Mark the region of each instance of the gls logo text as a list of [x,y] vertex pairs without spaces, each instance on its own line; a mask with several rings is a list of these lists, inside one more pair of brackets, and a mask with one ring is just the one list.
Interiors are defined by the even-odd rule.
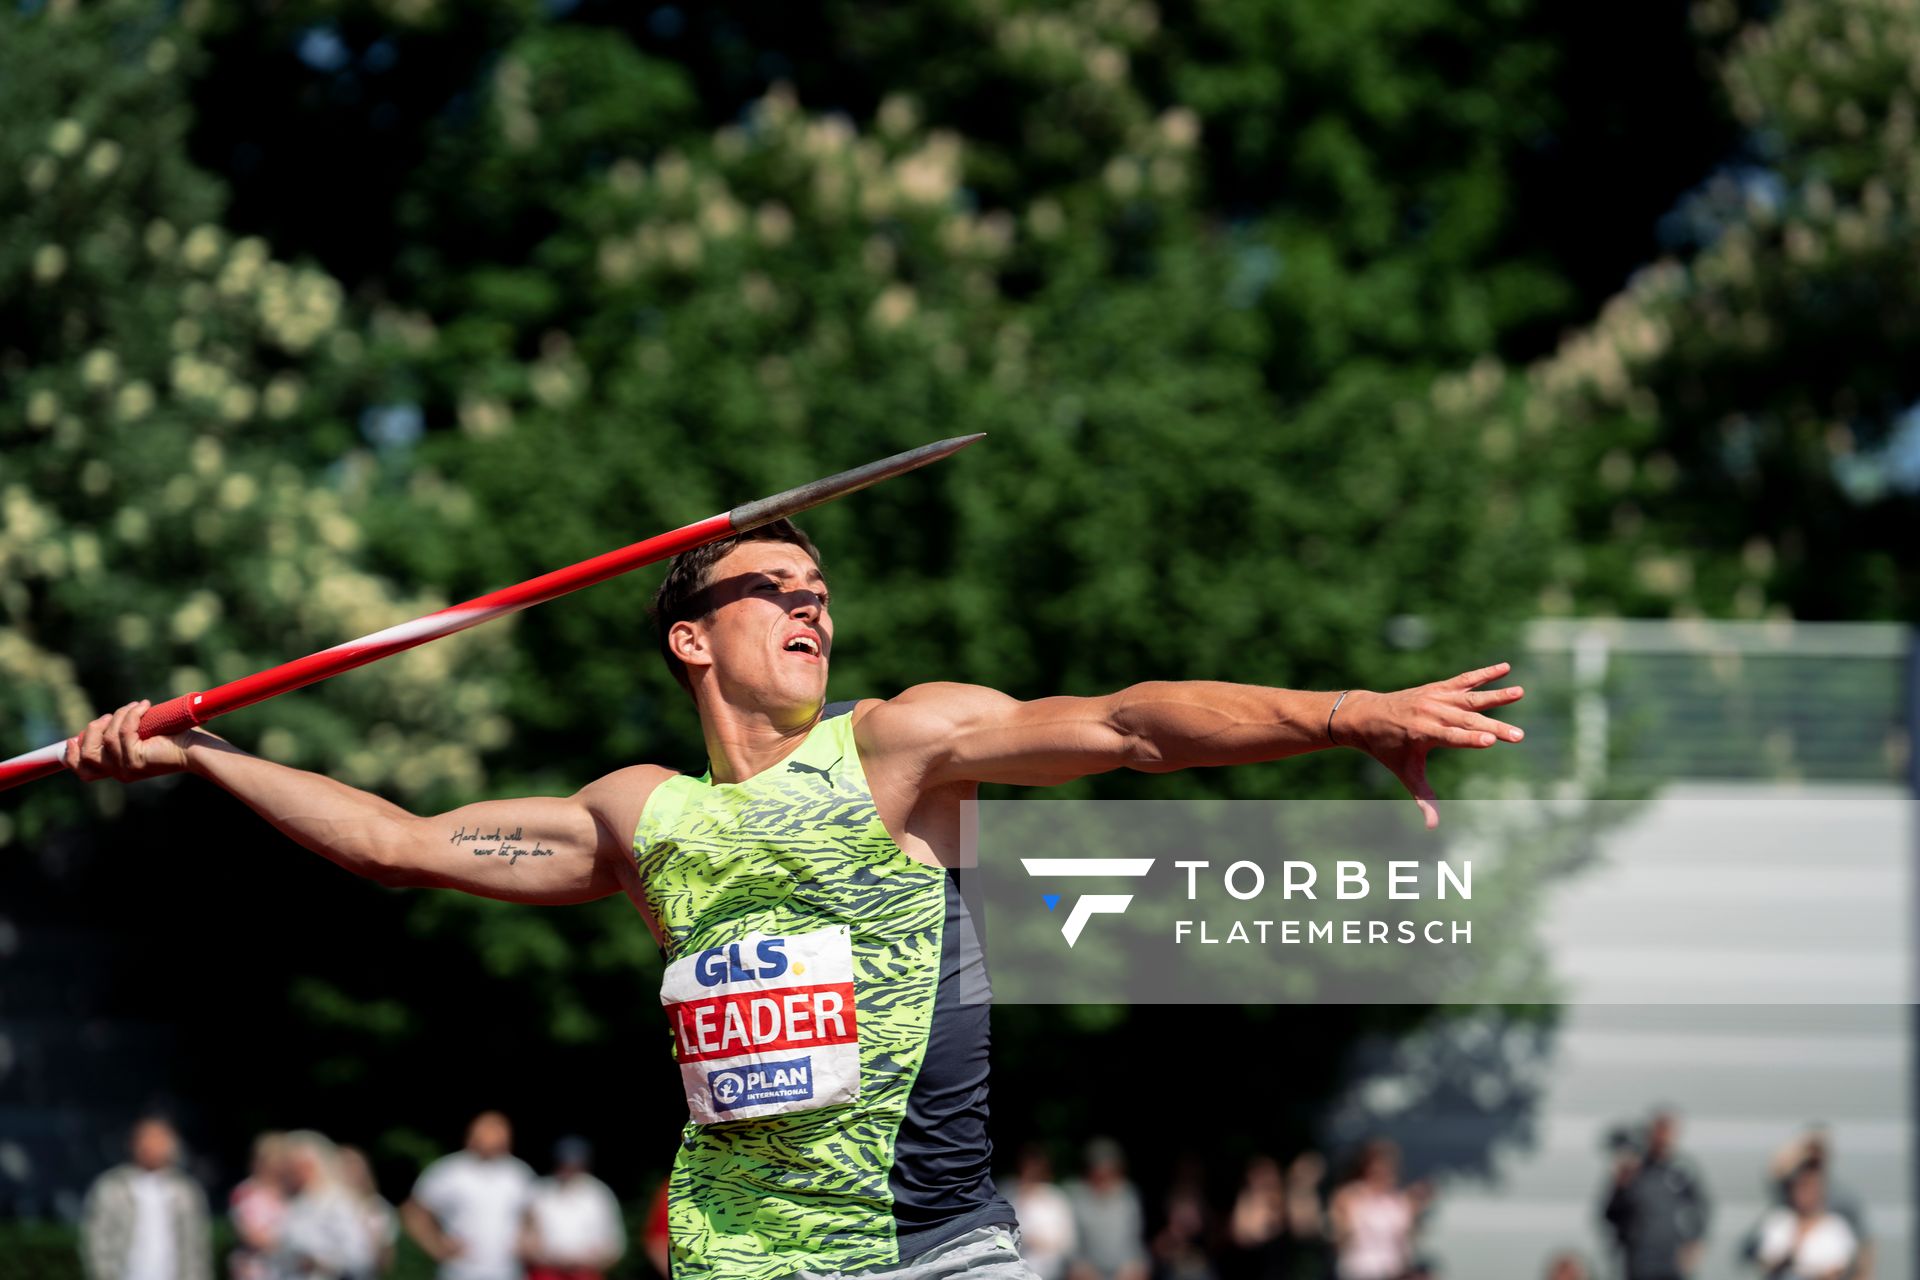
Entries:
[[[1022,858],[1022,864],[1033,878],[1140,877],[1148,874],[1155,860],[1150,858]],[[1118,914],[1124,912],[1132,900],[1132,894],[1084,894],[1075,900],[1062,926],[1062,932],[1070,948],[1075,944],[1092,914]],[[1060,896],[1056,894],[1042,894],[1050,912],[1056,908]]]

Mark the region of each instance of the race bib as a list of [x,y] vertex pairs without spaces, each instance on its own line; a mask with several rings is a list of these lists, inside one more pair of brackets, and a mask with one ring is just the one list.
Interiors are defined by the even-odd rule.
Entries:
[[789,1113],[849,1102],[858,1097],[860,1072],[850,935],[845,926],[781,937],[758,933],[678,959],[665,968],[661,996],[675,1040],[675,1049],[691,1119],[701,1124]]

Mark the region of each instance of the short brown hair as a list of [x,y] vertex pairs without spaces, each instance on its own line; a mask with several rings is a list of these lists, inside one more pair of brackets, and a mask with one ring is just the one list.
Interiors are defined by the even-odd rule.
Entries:
[[707,618],[713,611],[708,578],[711,568],[735,548],[755,541],[780,542],[798,546],[819,566],[822,556],[808,536],[789,520],[783,518],[676,555],[655,596],[650,611],[657,630],[658,647],[664,662],[682,688],[692,693],[691,680],[684,663],[669,649],[668,637],[673,625],[680,621]]

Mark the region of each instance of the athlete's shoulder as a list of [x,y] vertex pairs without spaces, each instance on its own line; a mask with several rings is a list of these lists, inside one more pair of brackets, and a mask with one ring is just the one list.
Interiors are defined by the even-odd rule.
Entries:
[[575,794],[582,799],[596,803],[648,794],[663,781],[677,775],[677,771],[653,764],[637,764],[618,769],[606,774],[583,787]]
[[857,704],[853,714],[857,723],[862,717],[884,711],[888,720],[921,719],[933,720],[963,718],[992,713],[1017,703],[1011,695],[987,686],[959,682],[937,681],[911,686],[889,699],[866,699]]
[[651,796],[662,783],[677,775],[676,771],[654,764],[637,764],[610,772],[579,790],[574,797],[592,813],[606,838],[623,853]]
[[854,728],[863,752],[922,751],[950,740],[953,735],[1019,706],[1018,701],[1009,695],[986,686],[954,682],[931,682],[910,687],[890,699],[864,699],[853,711]]

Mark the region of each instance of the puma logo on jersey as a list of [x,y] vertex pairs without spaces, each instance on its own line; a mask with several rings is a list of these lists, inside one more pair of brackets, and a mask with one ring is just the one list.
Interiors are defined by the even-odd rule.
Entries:
[[834,785],[831,774],[831,770],[839,765],[844,758],[844,754],[824,768],[807,764],[799,761],[790,761],[788,765],[789,770],[793,772],[814,773],[823,777],[830,788]]

